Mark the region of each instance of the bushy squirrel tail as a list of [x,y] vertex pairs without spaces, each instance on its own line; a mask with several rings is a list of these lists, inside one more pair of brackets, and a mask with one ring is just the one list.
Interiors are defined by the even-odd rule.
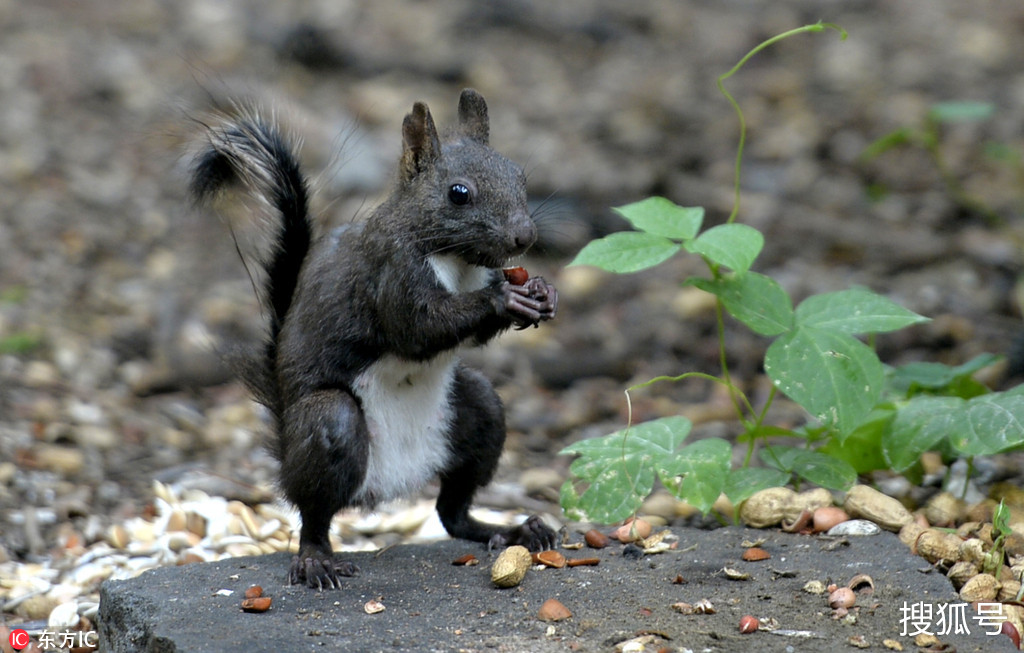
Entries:
[[258,400],[279,415],[279,392],[276,386],[274,370],[277,337],[292,301],[302,265],[309,250],[313,235],[309,217],[309,188],[292,145],[279,129],[252,112],[218,127],[207,129],[207,144],[194,159],[191,171],[190,192],[198,203],[207,202],[228,186],[238,185],[277,214],[278,221],[271,251],[262,264],[265,272],[261,299],[270,313],[269,338],[262,353],[256,357],[234,356],[232,363]]

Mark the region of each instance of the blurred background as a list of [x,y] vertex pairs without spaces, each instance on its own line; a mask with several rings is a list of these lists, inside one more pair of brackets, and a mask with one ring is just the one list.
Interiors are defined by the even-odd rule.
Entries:
[[[727,83],[747,115],[748,132],[740,220],[763,231],[767,246],[754,268],[776,277],[795,298],[860,283],[934,320],[878,339],[882,360],[964,362],[979,352],[1012,353],[1021,332],[1020,278],[1024,232],[1024,3],[942,0],[781,0],[769,3],[745,0],[492,0],[181,0],[0,0],[0,559],[36,559],[73,533],[87,545],[118,520],[146,514],[155,479],[254,504],[270,498],[273,464],[259,446],[265,419],[220,363],[215,347],[259,336],[262,320],[224,222],[191,206],[185,192],[189,149],[210,109],[237,98],[264,106],[304,142],[302,155],[318,189],[317,210],[326,225],[360,218],[387,190],[399,152],[401,119],[417,99],[427,101],[440,124],[451,122],[460,88],[478,88],[490,105],[492,145],[526,167],[542,238],[523,264],[561,289],[559,319],[538,329],[512,333],[468,358],[495,379],[508,405],[510,440],[499,483],[483,502],[501,506],[504,487],[519,505],[552,510],[567,462],[555,452],[578,438],[607,433],[625,422],[624,386],[662,374],[719,372],[712,303],[699,291],[679,286],[703,264],[682,257],[645,273],[619,277],[565,265],[587,240],[624,227],[608,208],[655,194],[707,209],[706,226],[723,221],[731,209],[738,122],[714,81],[767,36],[820,20],[837,23],[850,33],[845,42],[834,31],[796,36],[763,51]],[[720,420],[729,402],[707,383],[656,386],[633,399],[636,419],[684,412],[706,432],[727,436],[736,430]],[[755,399],[767,384],[758,365],[768,341],[730,324],[727,333],[732,372]],[[949,100],[981,103],[981,114],[956,122],[929,123],[930,109]],[[868,145],[896,131],[932,137],[936,150],[911,144],[864,158]],[[1019,358],[992,372],[990,382],[1005,387],[1020,370]],[[781,408],[782,418],[799,424],[802,414]]]

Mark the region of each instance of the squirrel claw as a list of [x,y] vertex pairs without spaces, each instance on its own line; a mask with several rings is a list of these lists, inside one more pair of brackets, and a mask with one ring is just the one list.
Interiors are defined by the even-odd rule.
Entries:
[[524,284],[519,287],[505,282],[505,305],[511,316],[516,330],[521,330],[531,326],[537,327],[539,322],[554,319],[557,310],[558,294],[554,286],[548,283],[541,277],[532,277]]
[[345,561],[335,561],[332,554],[327,555],[305,556],[297,555],[293,557],[289,573],[289,585],[304,584],[311,588],[321,591],[325,588],[334,589],[341,587],[341,577],[355,575],[359,569],[352,563]]
[[532,515],[523,524],[495,533],[488,542],[488,551],[514,545],[521,545],[532,551],[541,551],[555,548],[557,543],[557,533],[543,522],[538,515]]

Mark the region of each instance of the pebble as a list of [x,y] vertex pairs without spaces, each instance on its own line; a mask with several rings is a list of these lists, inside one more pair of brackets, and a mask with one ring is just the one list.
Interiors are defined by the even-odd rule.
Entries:
[[83,452],[79,448],[43,443],[36,443],[31,450],[35,465],[39,468],[55,472],[67,477],[74,477],[82,470],[85,460]]
[[27,387],[34,388],[42,388],[56,385],[60,379],[60,373],[56,366],[46,361],[35,360],[27,362],[22,377],[22,381]]
[[527,495],[535,495],[541,493],[546,490],[556,489],[560,487],[565,479],[564,474],[554,469],[543,467],[536,467],[524,471],[520,476],[519,481]]

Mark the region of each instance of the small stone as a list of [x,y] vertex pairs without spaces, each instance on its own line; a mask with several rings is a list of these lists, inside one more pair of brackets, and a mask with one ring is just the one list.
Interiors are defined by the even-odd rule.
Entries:
[[623,547],[622,554],[625,559],[640,560],[644,555],[644,550],[634,544],[630,543]]
[[45,443],[36,443],[32,451],[35,464],[39,468],[55,472],[63,476],[74,476],[83,468],[85,461],[83,452],[77,448]]
[[561,473],[553,469],[541,467],[529,469],[525,471],[520,475],[519,482],[523,487],[523,491],[528,495],[534,495],[541,494],[546,491],[554,490],[560,487],[564,479]]
[[60,373],[57,367],[51,363],[44,361],[34,360],[28,362],[24,369],[22,380],[25,385],[31,388],[41,388],[56,385],[60,380]]
[[30,620],[47,620],[50,614],[60,603],[59,599],[49,594],[39,594],[28,598],[16,606],[15,613]]

